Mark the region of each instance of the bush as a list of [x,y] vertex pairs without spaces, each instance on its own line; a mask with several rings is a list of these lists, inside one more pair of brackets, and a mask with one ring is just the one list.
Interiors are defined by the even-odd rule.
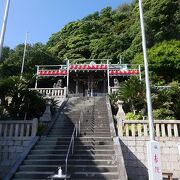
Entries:
[[174,120],[175,119],[173,111],[165,108],[159,108],[161,109],[157,109],[153,110],[153,115],[154,119],[159,120],[165,119],[170,120],[170,119]]
[[141,120],[142,118],[143,117],[139,114],[135,115],[136,114],[130,112],[126,114],[125,119],[128,120]]

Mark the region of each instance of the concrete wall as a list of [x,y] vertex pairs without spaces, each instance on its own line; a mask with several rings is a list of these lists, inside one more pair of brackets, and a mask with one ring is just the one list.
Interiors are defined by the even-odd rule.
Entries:
[[30,143],[31,142],[33,138],[31,137],[0,137],[0,179],[8,172],[10,168],[16,161],[19,158],[21,154]]
[[[130,179],[131,180],[144,180],[148,179],[147,164],[147,154],[146,141],[150,140],[149,139],[148,137],[121,137],[120,140],[121,145],[125,163],[127,174]],[[160,142],[161,152],[162,166],[163,172],[172,172],[173,174],[173,179],[180,179],[180,153],[179,155],[177,144],[180,143],[180,137],[160,137],[155,139]]]

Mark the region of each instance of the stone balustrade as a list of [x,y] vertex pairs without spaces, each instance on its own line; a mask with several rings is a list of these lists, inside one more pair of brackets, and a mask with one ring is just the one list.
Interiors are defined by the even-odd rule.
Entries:
[[35,90],[42,94],[46,97],[66,97],[67,90],[65,86],[64,88],[30,88],[30,90]]
[[[129,136],[133,136],[144,137],[149,136],[149,125],[148,120],[127,120],[123,121],[119,119],[118,120],[118,134],[120,137],[124,136],[128,137]],[[155,136],[158,137],[179,137],[180,135],[180,120],[154,120],[154,126]]]
[[34,120],[29,120],[23,121],[25,120],[17,121],[0,121],[0,138],[13,137],[35,137],[37,132],[38,124],[38,120],[36,119],[32,119]]

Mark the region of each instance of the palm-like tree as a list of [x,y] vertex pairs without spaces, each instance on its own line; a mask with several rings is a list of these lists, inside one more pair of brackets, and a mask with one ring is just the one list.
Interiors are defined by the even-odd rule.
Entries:
[[145,105],[145,86],[144,82],[139,80],[137,77],[133,76],[134,77],[130,77],[128,80],[121,83],[120,87],[118,91],[118,97],[126,103],[129,104],[130,109],[131,111],[138,110],[140,110],[139,111],[143,109]]
[[2,109],[8,112],[10,116],[16,119],[21,118],[19,119],[24,119],[24,114],[28,115],[30,117],[40,116],[43,111],[44,111],[45,107],[45,102],[42,97],[41,95],[36,92],[29,91],[28,88],[30,82],[25,79],[20,79],[19,76],[13,76],[6,78],[7,79],[0,80],[0,93],[1,105]]

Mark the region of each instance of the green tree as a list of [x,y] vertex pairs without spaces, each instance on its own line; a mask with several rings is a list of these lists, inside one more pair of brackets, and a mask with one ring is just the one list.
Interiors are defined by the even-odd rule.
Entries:
[[[151,71],[160,77],[164,77],[162,78],[165,79],[166,82],[170,82],[173,80],[180,80],[180,74],[179,76],[180,68],[180,53],[179,55],[180,49],[180,41],[178,40],[174,40],[170,41],[164,41],[161,43],[157,44],[148,50],[148,58],[150,70]],[[142,53],[136,55],[132,63],[143,64],[143,57]]]
[[27,113],[29,119],[30,118],[35,117],[39,117],[45,109],[45,102],[40,94],[36,93],[38,92],[29,91],[28,87],[29,83],[29,81],[22,79],[20,80],[18,76],[13,76],[5,79],[1,79],[0,82],[0,92],[1,106],[3,110],[2,114],[5,110],[12,118],[17,119],[23,119],[25,114]]
[[125,102],[130,108],[131,113],[132,112],[136,110],[137,111],[145,111],[144,109],[146,104],[145,91],[145,86],[144,82],[139,80],[137,77],[133,76],[126,81],[120,84],[120,88],[118,92],[118,94],[119,98]]

